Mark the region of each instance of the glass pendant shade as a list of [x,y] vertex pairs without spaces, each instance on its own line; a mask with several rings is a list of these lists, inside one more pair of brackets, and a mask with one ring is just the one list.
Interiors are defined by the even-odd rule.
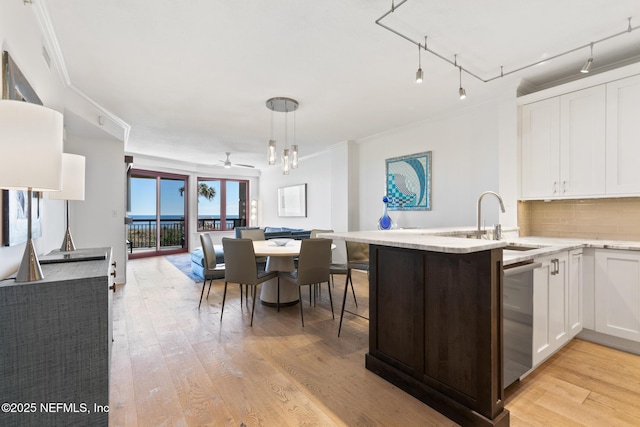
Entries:
[[276,149],[276,141],[274,140],[269,140],[268,151],[268,164],[273,166],[276,162],[276,154],[277,156]]
[[282,171],[283,175],[288,175],[289,173],[289,149],[284,149],[282,153]]
[[295,170],[298,166],[298,145],[294,143],[291,147],[291,168]]

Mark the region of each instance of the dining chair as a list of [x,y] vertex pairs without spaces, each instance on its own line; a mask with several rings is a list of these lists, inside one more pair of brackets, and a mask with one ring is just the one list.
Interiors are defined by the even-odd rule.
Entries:
[[[249,239],[253,241],[262,241],[266,240],[265,233],[263,229],[241,229],[240,232],[240,238]],[[266,268],[267,257],[257,257],[256,262],[258,265],[259,269],[265,270]]]
[[[353,286],[351,274],[352,269],[366,271],[369,275],[369,245],[366,243],[347,241],[346,244],[348,273],[347,279],[351,282],[352,290],[353,292]],[[345,311],[349,313],[367,320],[370,320],[368,318],[358,313],[350,311],[345,309],[346,298],[348,286],[345,282],[341,313],[338,334],[338,338],[341,332],[341,328]],[[354,294],[354,302],[355,300],[355,292]],[[357,308],[357,301],[356,303],[355,302]]]
[[[351,278],[350,268],[349,270],[347,263],[334,263],[332,262],[330,266],[330,273],[332,286],[335,287],[334,280],[334,275],[345,275],[345,287],[349,282],[351,285],[352,293],[354,298],[354,302],[357,308],[357,302],[355,292]],[[310,233],[310,238],[317,238],[319,234],[328,233],[332,233],[335,231],[331,229],[326,230],[314,229]]]
[[213,243],[211,236],[207,233],[201,233],[200,238],[204,259],[204,280],[198,309],[200,309],[206,283],[209,279],[209,287],[207,297],[208,298],[213,280],[225,278],[225,264],[216,264],[216,256]]
[[223,238],[222,242],[225,259],[225,285],[224,289],[220,320],[222,321],[228,282],[237,283],[242,287],[243,284],[252,288],[252,297],[251,326],[252,326],[255,307],[256,294],[257,286],[270,279],[279,277],[277,272],[272,272],[258,271],[255,259],[255,254],[252,240],[243,238],[238,239],[232,238]]
[[290,272],[280,272],[278,277],[297,286],[300,300],[300,310],[302,326],[304,327],[304,322],[301,291],[301,286],[309,286],[326,282],[328,287],[332,316],[335,320],[330,284],[331,244],[331,239],[313,238],[301,240],[301,244],[298,267],[296,271]]

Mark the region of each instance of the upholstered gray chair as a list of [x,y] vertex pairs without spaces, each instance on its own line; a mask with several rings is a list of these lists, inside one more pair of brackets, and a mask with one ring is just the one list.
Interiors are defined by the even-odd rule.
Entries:
[[[356,307],[357,307],[357,302],[349,268],[346,263],[334,263],[332,262],[330,266],[330,273],[332,285],[335,287],[334,280],[334,275],[345,275],[345,286],[348,286],[348,283],[351,283],[351,287]],[[310,238],[317,238],[319,234],[328,233],[333,233],[335,230],[327,230],[313,229],[310,233]]]
[[[262,241],[266,240],[265,233],[263,229],[241,229],[240,232],[240,238],[249,239],[253,241]],[[259,269],[264,270],[266,267],[267,257],[257,257],[255,262],[257,263]]]
[[294,284],[298,286],[298,290],[300,301],[300,310],[302,325],[304,328],[304,321],[302,304],[301,289],[302,286],[309,286],[326,282],[328,287],[332,316],[334,318],[333,306],[330,285],[331,240],[317,238],[311,239],[302,239],[297,271],[291,272],[279,272],[279,278]]
[[240,238],[249,239],[253,240],[254,241],[259,241],[266,240],[264,230],[262,229],[242,229],[244,230],[240,230]]
[[[351,282],[352,290],[353,292],[353,285],[351,276],[351,272],[353,269],[367,271],[367,275],[369,272],[369,245],[365,243],[353,242],[347,241],[346,244],[348,273],[347,280]],[[342,323],[345,310],[349,313],[367,320],[368,318],[354,312],[345,309],[347,291],[348,285],[345,283],[341,312],[338,334],[340,337]],[[354,302],[355,300],[355,292],[354,294]]]
[[257,294],[257,286],[270,279],[279,277],[277,272],[270,272],[258,271],[254,249],[252,240],[243,238],[239,239],[229,238],[223,238],[222,242],[225,259],[225,285],[224,289],[220,320],[222,320],[227,290],[227,286],[229,282],[240,284],[241,288],[243,284],[252,288],[252,295],[251,326],[252,326]]
[[207,297],[208,298],[213,280],[225,278],[225,264],[216,264],[216,256],[213,243],[211,237],[208,233],[202,233],[200,236],[201,244],[204,257],[204,280],[198,309],[200,309],[205,287],[207,280],[209,281],[209,287]]

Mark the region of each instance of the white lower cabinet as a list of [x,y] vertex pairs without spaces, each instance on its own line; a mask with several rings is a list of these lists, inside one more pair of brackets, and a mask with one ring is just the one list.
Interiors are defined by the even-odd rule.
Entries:
[[534,271],[533,308],[533,350],[532,360],[534,368],[551,355],[570,339],[569,310],[569,258],[568,251],[535,259],[535,263],[539,261],[542,265]]
[[640,342],[640,252],[633,251],[598,249],[595,253],[595,331],[622,338]]
[[584,305],[584,283],[583,276],[584,272],[583,259],[583,249],[569,250],[568,257],[568,310],[569,332],[569,338],[573,338],[583,329]]

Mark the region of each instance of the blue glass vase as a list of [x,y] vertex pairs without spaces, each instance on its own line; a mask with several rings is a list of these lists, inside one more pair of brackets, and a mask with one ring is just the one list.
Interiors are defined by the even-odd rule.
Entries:
[[379,218],[378,223],[378,229],[381,230],[390,230],[393,226],[393,222],[391,218],[388,214],[387,211],[387,207],[388,199],[385,195],[382,200],[384,204],[383,215]]

